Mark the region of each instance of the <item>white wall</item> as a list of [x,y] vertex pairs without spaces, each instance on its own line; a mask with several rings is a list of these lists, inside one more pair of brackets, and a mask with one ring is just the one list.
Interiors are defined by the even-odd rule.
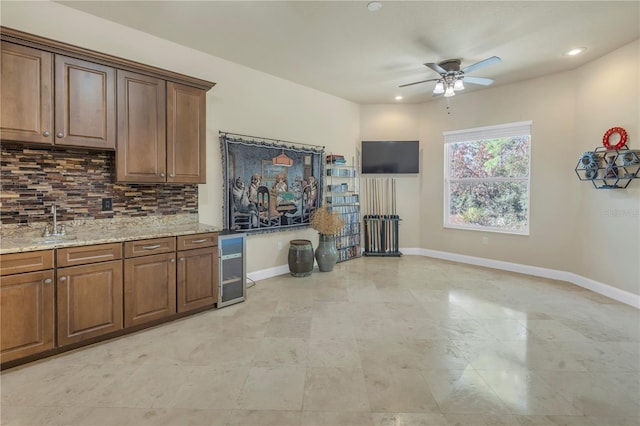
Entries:
[[[578,257],[573,249],[573,222],[577,210],[576,195],[570,189],[576,179],[573,169],[576,155],[571,148],[574,124],[574,80],[568,72],[539,79],[464,94],[451,98],[449,111],[445,107],[447,99],[442,99],[422,105],[422,138],[430,142],[424,160],[426,172],[423,176],[423,199],[427,201],[422,219],[422,247],[437,250],[529,265],[571,271]],[[530,194],[530,235],[526,236],[443,228],[444,192],[444,148],[442,132],[532,119],[531,177]],[[488,245],[482,245],[482,237],[488,237]]]
[[[360,132],[361,140],[420,140],[420,108],[416,105],[399,105],[361,105],[360,110]],[[397,203],[397,214],[401,217],[398,236],[400,247],[420,247],[421,208],[420,197],[422,180],[419,175],[363,175],[361,179],[396,179]],[[424,144],[421,140],[420,150],[424,152]],[[362,203],[366,204],[367,200],[363,193]],[[420,164],[421,173],[424,173],[423,164]]]
[[[622,190],[597,190],[587,183],[576,184],[574,189],[579,196],[577,216],[579,226],[576,243],[581,255],[575,272],[603,283],[608,283],[635,294],[640,294],[640,180],[630,182],[629,188]],[[611,127],[623,127],[628,133],[628,146],[632,149],[640,149],[640,69],[639,64],[640,41],[636,41],[582,67],[574,73],[577,81],[576,104],[576,125],[573,144],[574,158],[581,153],[602,146],[602,135]]]
[[[633,181],[627,190],[596,190],[588,182],[579,182],[573,170],[581,153],[599,146],[604,132],[612,126],[623,126],[629,133],[629,146],[640,149],[638,41],[576,70],[529,81],[458,95],[448,101],[441,99],[421,105],[358,105],[309,89],[51,2],[2,2],[2,25],[212,81],[218,84],[207,94],[207,184],[200,187],[200,213],[202,222],[222,226],[222,174],[218,130],[227,131],[326,146],[327,151],[353,157],[361,139],[419,139],[421,143],[421,176],[398,176],[398,213],[403,219],[400,230],[400,246],[438,250],[572,272],[639,295],[640,181]],[[461,129],[525,120],[533,120],[530,236],[518,236],[443,228],[443,131]],[[317,245],[316,233],[310,229],[253,236],[248,239],[248,270],[256,271],[286,264],[289,239],[309,238]],[[489,245],[481,245],[483,235],[488,235]]]
[[[56,3],[46,2],[2,2],[1,25],[16,29],[215,82],[216,86],[207,94],[207,183],[199,188],[199,209],[201,222],[222,227],[222,168],[218,134],[220,130],[283,140],[326,146],[327,151],[353,156],[359,133],[359,108],[356,104],[241,66],[75,10]],[[317,234],[311,229],[250,236],[248,240],[248,267],[249,272],[286,264],[290,240],[299,238],[310,239],[317,246]]]
[[[603,132],[611,127],[620,126],[628,130],[631,149],[640,149],[639,119],[639,42],[637,41],[576,70],[536,79],[459,95],[448,100],[443,98],[418,106],[419,134],[422,149],[420,194],[421,214],[418,223],[421,235],[418,247],[447,252],[570,272],[636,294],[640,294],[640,228],[640,181],[633,181],[626,190],[597,190],[588,182],[579,181],[574,170],[581,153],[601,146]],[[523,236],[443,228],[443,195],[444,156],[442,132],[532,119],[531,218],[529,236]],[[379,132],[392,135],[415,130],[416,110],[412,107],[402,109],[394,104],[361,107],[361,131],[363,135]],[[392,116],[388,126],[381,127],[379,117]],[[408,239],[400,242],[402,247],[411,247]],[[488,245],[482,245],[482,236],[488,237]]]

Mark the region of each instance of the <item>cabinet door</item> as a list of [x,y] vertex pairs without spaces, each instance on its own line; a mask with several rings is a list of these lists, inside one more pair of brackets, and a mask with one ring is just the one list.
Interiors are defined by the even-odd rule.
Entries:
[[6,362],[54,348],[54,329],[55,325],[54,312],[54,275],[53,270],[43,271],[0,277],[0,362]]
[[115,72],[113,68],[108,67],[77,59],[56,55],[55,60],[55,144],[73,146],[107,149],[115,149],[116,133]]
[[124,71],[118,70],[117,75],[118,115],[118,134],[116,160],[116,179],[121,182],[156,183],[166,182],[166,89],[164,80]]
[[0,105],[2,105],[0,119],[0,129],[3,140],[9,140],[49,144],[53,144],[53,75],[52,54],[47,52],[2,41],[1,46]]
[[175,252],[129,259],[125,259],[125,276],[124,286],[125,290],[124,301],[124,317],[125,327],[141,324],[168,316],[176,312],[176,275]]
[[218,299],[218,251],[217,247],[210,247],[206,248],[189,250],[178,252],[177,279],[177,306],[178,312],[184,312],[201,307],[214,305]]
[[167,182],[192,183],[206,183],[206,94],[204,90],[174,83],[167,82]]
[[122,311],[123,291],[122,260],[87,265],[61,268],[56,271],[57,277],[57,296],[58,344],[62,346],[123,329]]

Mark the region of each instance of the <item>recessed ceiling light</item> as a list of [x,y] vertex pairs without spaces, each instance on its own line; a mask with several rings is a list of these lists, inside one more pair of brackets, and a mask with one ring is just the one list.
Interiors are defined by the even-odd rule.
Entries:
[[374,12],[380,10],[382,7],[382,3],[378,1],[372,1],[367,4],[367,9],[372,12]]
[[575,56],[580,54],[584,52],[587,49],[584,47],[577,47],[579,48],[574,48],[566,52],[565,53],[566,56]]
[[398,95],[399,96],[395,96],[395,100],[402,100],[403,98],[402,96]]

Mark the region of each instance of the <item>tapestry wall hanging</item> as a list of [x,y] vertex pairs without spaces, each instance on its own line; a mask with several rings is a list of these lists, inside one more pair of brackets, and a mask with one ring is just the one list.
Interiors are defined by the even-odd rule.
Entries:
[[264,138],[220,132],[224,179],[224,223],[226,229],[241,230],[250,233],[270,232],[308,226],[312,212],[319,206],[322,198],[324,147],[308,145]]

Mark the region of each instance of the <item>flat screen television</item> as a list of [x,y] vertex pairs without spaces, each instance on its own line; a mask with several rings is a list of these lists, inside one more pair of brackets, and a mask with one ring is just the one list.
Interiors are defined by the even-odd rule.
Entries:
[[361,150],[361,160],[362,174],[415,174],[419,173],[419,141],[362,141]]

